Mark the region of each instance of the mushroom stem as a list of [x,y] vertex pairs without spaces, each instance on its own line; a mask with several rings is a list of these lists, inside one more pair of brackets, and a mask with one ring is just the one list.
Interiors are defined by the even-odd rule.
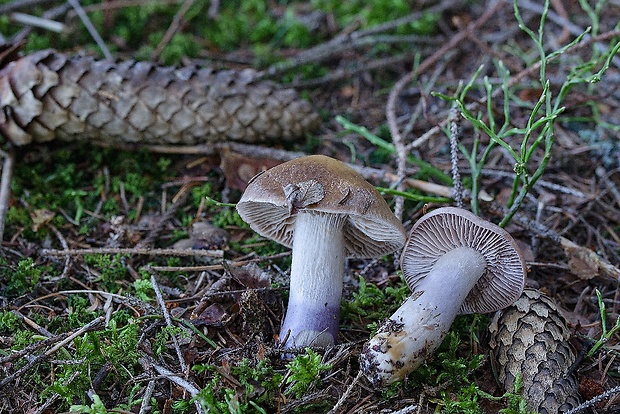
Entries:
[[292,258],[289,301],[286,315],[280,334],[280,340],[286,340],[284,347],[327,346],[333,345],[337,336],[343,283],[345,252],[344,238],[342,230],[345,220],[344,215],[302,211],[297,214],[292,250]]
[[416,368],[440,345],[461,307],[465,299],[485,270],[486,263],[482,254],[472,248],[459,247],[444,254],[433,266],[427,277],[420,281],[412,294],[390,318],[382,324],[377,333],[364,347],[361,357],[361,369],[374,386],[385,385],[402,379]]

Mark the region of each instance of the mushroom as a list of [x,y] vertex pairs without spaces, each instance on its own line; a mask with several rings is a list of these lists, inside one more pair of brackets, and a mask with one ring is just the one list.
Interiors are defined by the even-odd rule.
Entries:
[[447,207],[435,210],[424,216],[414,225],[404,248],[401,260],[403,274],[412,294],[390,318],[382,324],[375,336],[365,344],[360,359],[361,370],[374,386],[385,385],[402,379],[416,368],[438,347],[448,331],[457,314],[487,313],[496,311],[510,305],[518,299],[524,287],[526,268],[524,260],[511,236],[503,229],[479,218],[467,211],[459,208]]
[[237,205],[237,211],[253,230],[292,249],[292,261],[290,273],[290,292],[287,311],[280,333],[280,339],[284,341],[284,348],[333,345],[337,336],[343,283],[345,257],[380,257],[403,247],[405,239],[404,229],[378,191],[360,175],[344,163],[325,156],[315,155],[300,158],[278,165],[252,178]]

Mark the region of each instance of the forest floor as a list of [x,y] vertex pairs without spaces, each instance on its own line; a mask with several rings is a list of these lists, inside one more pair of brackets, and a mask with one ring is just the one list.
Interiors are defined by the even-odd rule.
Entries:
[[[580,400],[586,402],[610,389],[609,395],[579,412],[611,413],[620,411],[619,385],[620,246],[620,56],[615,56],[620,38],[620,3],[552,0],[548,10],[536,2],[519,1],[518,13],[510,1],[435,2],[310,0],[306,1],[90,1],[80,3],[115,59],[151,60],[162,64],[260,70],[263,77],[294,88],[320,113],[321,126],[299,142],[232,146],[224,150],[164,148],[93,146],[86,142],[53,142],[14,148],[15,168],[0,261],[0,413],[86,412],[341,413],[526,413],[518,391],[505,393],[491,370],[488,327],[493,315],[459,315],[441,348],[405,380],[378,390],[359,374],[359,353],[380,322],[391,315],[409,293],[398,268],[399,255],[347,261],[338,344],[328,349],[282,350],[277,338],[287,303],[290,250],[251,231],[229,203],[237,203],[249,178],[263,169],[303,154],[323,154],[365,169],[365,178],[380,189],[408,230],[428,210],[457,203],[452,172],[458,170],[465,190],[464,207],[503,227],[517,240],[528,266],[526,286],[541,290],[557,304],[566,320],[577,362],[571,369],[579,384]],[[51,47],[67,53],[102,53],[69,1],[0,1],[0,34],[5,42],[25,39],[24,53]],[[60,35],[38,27],[26,29],[14,12],[38,15],[65,25]],[[451,141],[458,140],[459,151],[451,153]],[[430,190],[419,182],[438,184]]]

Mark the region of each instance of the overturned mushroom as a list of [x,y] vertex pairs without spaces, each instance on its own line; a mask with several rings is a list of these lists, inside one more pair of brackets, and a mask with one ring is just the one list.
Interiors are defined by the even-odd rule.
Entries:
[[288,247],[292,247],[292,259],[289,304],[280,335],[285,347],[322,346],[333,345],[337,336],[343,281],[345,257],[379,257],[393,252],[403,246],[405,238],[404,229],[385,201],[374,187],[344,163],[328,157],[316,155],[296,159],[279,165],[256,176],[250,182],[237,206],[238,213],[255,231]]
[[507,232],[495,225],[479,218],[467,211],[457,208],[448,207],[438,209],[422,217],[413,227],[402,254],[401,264],[404,276],[413,293],[401,306],[380,328],[376,335],[365,345],[361,355],[361,370],[374,385],[385,385],[402,379],[421,364],[441,343],[457,314],[486,313],[501,309],[513,303],[520,295],[523,289],[526,271],[525,263],[512,238]]

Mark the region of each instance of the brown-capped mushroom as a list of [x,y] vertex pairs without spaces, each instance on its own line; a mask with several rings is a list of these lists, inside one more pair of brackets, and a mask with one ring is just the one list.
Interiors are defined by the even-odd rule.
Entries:
[[518,299],[523,289],[526,273],[526,265],[513,239],[505,230],[462,209],[447,207],[435,210],[421,218],[413,227],[402,254],[401,265],[404,276],[413,293],[401,306],[380,328],[377,333],[364,347],[361,357],[361,370],[374,385],[385,385],[402,379],[421,364],[427,356],[437,348],[447,333],[457,314],[482,313],[494,312],[511,304]]
[[325,346],[333,345],[337,336],[343,281],[345,257],[379,257],[393,252],[403,246],[405,238],[404,229],[378,191],[359,174],[342,162],[325,156],[316,155],[299,158],[279,165],[253,177],[236,207],[240,215],[257,233],[292,248],[292,259],[288,308],[280,333],[280,339],[285,341],[284,347]]

